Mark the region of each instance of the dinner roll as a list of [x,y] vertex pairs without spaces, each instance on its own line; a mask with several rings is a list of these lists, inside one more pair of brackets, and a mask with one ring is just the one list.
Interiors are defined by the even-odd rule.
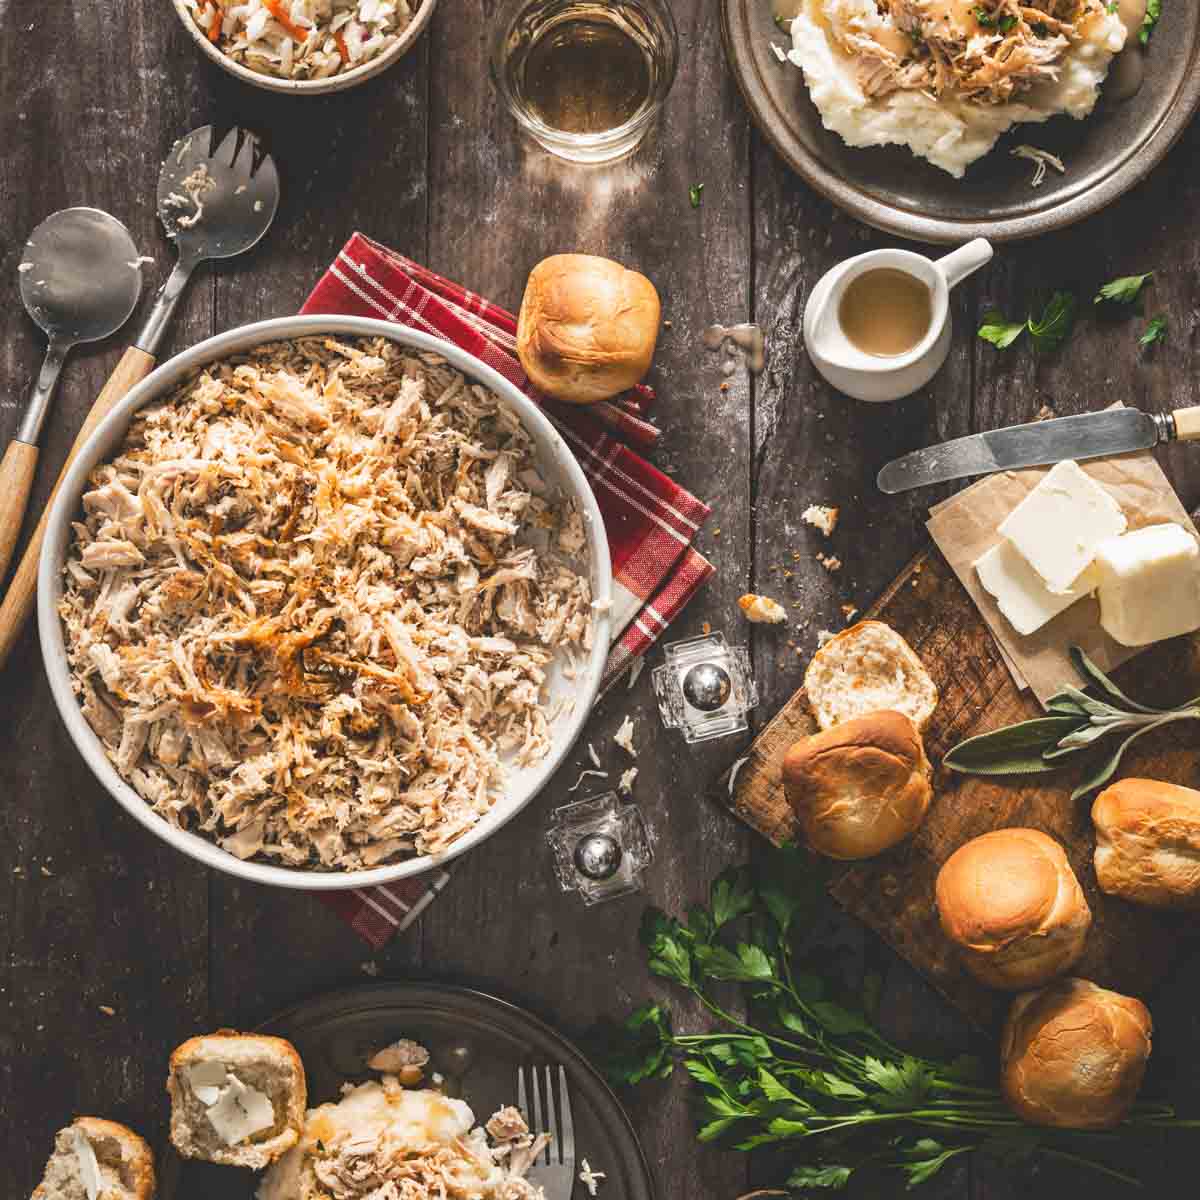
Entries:
[[566,402],[589,403],[610,398],[640,383],[652,363],[662,311],[656,289],[646,277],[605,258],[578,254],[557,254],[542,261],[531,271],[521,306],[517,332],[517,352],[530,381],[546,395]]
[[1119,781],[1098,794],[1091,811],[1097,838],[1094,860],[1099,885],[1104,891],[1151,907],[1189,909],[1200,908],[1200,790],[1152,780],[1132,778]]
[[987,833],[963,845],[943,864],[936,881],[936,902],[943,931],[957,947],[968,971],[985,985],[1002,990],[1020,990],[1038,987],[1068,970],[1081,956],[1092,917],[1090,910],[1062,846],[1045,834],[1034,829],[1008,828]]
[[1023,1120],[1038,1125],[1080,1129],[1101,1129],[1117,1125],[1134,1105],[1151,1050],[1152,1022],[1148,1010],[1139,1000],[1104,989],[1084,979],[1064,978],[1047,987],[1015,998],[1004,1028],[1001,1045],[1001,1090],[1009,1106]]
[[925,730],[938,702],[938,689],[916,654],[901,635],[881,621],[864,620],[834,636],[817,651],[806,670],[804,682],[807,698],[820,728],[826,729],[869,712],[884,710],[899,711],[912,719],[921,731]]
[[84,1200],[95,1193],[100,1200],[153,1200],[156,1188],[153,1154],[144,1139],[123,1124],[92,1116],[81,1116],[56,1134],[54,1148],[41,1179],[30,1200]]
[[809,847],[829,857],[844,860],[871,858],[888,849],[917,830],[932,798],[931,770],[919,732],[910,718],[895,711],[878,711],[851,720],[793,744],[783,760],[782,777],[785,791]]

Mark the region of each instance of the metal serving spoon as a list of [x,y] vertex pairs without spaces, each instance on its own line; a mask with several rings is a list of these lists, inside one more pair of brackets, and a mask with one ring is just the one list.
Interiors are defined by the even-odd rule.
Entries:
[[[229,258],[251,248],[263,237],[275,216],[279,195],[278,175],[272,159],[263,151],[256,136],[235,126],[218,142],[212,126],[200,127],[176,142],[164,161],[158,184],[158,213],[168,237],[176,243],[179,260],[158,293],[138,339],[125,353],[86,418],[62,468],[50,502],[73,459],[98,424],[125,395],[153,369],[165,330],[192,272],[203,260]],[[0,606],[0,668],[5,663],[34,604],[39,559],[49,509],[48,505],[26,548]]]
[[19,268],[21,297],[29,315],[49,338],[44,361],[18,429],[0,464],[0,581],[4,576],[22,525],[39,455],[39,438],[65,358],[74,345],[106,338],[120,328],[132,313],[140,294],[142,281],[138,251],[126,227],[108,213],[85,206],[55,212],[38,225],[27,241]]

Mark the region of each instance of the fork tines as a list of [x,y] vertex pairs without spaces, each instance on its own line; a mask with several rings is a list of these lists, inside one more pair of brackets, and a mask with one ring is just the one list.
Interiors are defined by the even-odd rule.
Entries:
[[529,1068],[529,1087],[527,1091],[525,1068],[518,1068],[517,1095],[518,1106],[533,1134],[544,1132],[550,1135],[550,1143],[534,1162],[538,1165],[551,1166],[564,1166],[573,1171],[575,1149],[573,1122],[565,1067],[558,1065],[557,1112],[552,1067],[548,1066]]

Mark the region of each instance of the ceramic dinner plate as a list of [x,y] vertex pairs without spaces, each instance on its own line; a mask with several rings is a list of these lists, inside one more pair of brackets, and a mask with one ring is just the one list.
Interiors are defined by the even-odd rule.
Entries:
[[[983,235],[994,241],[1014,240],[1051,232],[1100,211],[1146,176],[1164,157],[1200,104],[1200,7],[1192,0],[1164,0],[1162,18],[1149,44],[1146,80],[1139,94],[1125,103],[1108,105],[1103,99],[1085,122],[1061,116],[1042,126],[1019,126],[1007,134],[987,157],[973,165],[959,181],[899,147],[851,149],[835,134],[824,129],[808,94],[800,69],[775,57],[771,43],[790,50],[790,38],[773,20],[770,0],[720,0],[724,41],[731,66],[756,124],[785,160],[810,185],[858,219],[885,231],[924,242],[951,243]],[[1063,176],[1051,171],[1039,189],[1030,188],[1032,163],[1011,157],[1011,146],[1027,141],[1060,156],[1069,168]]]
[[[431,1068],[445,1075],[448,1093],[466,1100],[481,1124],[498,1108],[516,1101],[517,1067],[561,1063],[566,1069],[576,1135],[577,1164],[585,1156],[593,1169],[607,1173],[601,1193],[605,1200],[654,1200],[654,1186],[647,1163],[628,1117],[603,1079],[572,1044],[540,1020],[512,1004],[480,992],[447,985],[416,983],[381,983],[344,990],[298,1004],[273,1018],[259,1031],[284,1037],[294,1043],[306,1068],[310,1106],[337,1099],[341,1083],[379,1077],[363,1065],[376,1050],[402,1037],[412,1038],[431,1050]],[[171,1200],[251,1200],[258,1179],[249,1172],[190,1162],[181,1164],[174,1155],[178,1176]],[[587,1190],[577,1182],[572,1196],[584,1200]]]

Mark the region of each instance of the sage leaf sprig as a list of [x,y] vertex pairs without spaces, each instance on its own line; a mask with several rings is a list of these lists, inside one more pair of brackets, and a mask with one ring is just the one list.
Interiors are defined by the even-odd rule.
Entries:
[[695,904],[680,918],[649,908],[640,929],[648,969],[688,997],[693,1027],[677,1028],[665,1001],[645,1005],[622,1020],[601,1022],[588,1040],[594,1058],[614,1085],[631,1086],[664,1079],[682,1066],[696,1102],[697,1140],[743,1152],[770,1145],[787,1155],[786,1188],[839,1190],[864,1184],[861,1194],[897,1196],[936,1177],[947,1165],[976,1150],[1010,1164],[1033,1155],[1048,1156],[1134,1184],[1120,1154],[1162,1130],[1198,1129],[1200,1120],[1179,1116],[1168,1103],[1143,1098],[1113,1131],[1074,1131],[1026,1126],[1008,1108],[996,1084],[995,1073],[974,1057],[925,1057],[898,1046],[877,1027],[874,1016],[882,981],[871,975],[853,993],[831,968],[829,952],[805,951],[804,935],[828,903],[822,864],[790,847],[757,855],[755,866],[729,869],[712,884],[707,904]]
[[1076,645],[1069,652],[1086,688],[1102,693],[1099,697],[1067,684],[1047,702],[1048,715],[970,738],[951,749],[943,760],[948,769],[967,774],[1002,775],[1048,772],[1074,765],[1079,754],[1119,734],[1115,747],[1109,744],[1072,795],[1073,801],[1099,789],[1113,777],[1130,745],[1144,734],[1178,720],[1200,720],[1200,695],[1179,708],[1160,709],[1133,701]]

